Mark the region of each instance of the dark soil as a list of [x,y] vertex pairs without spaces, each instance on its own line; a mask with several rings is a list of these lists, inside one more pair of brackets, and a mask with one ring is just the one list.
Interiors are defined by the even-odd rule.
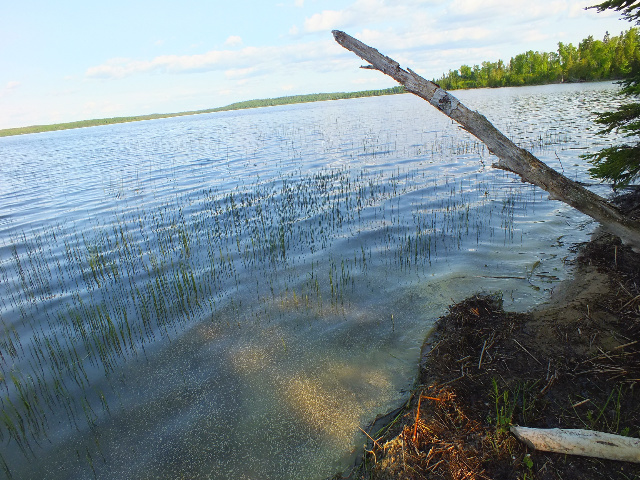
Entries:
[[[449,307],[449,314],[439,319],[435,331],[424,344],[417,387],[407,405],[391,415],[394,421],[380,431],[376,422],[369,430],[371,440],[360,464],[345,478],[360,479],[640,479],[640,464],[534,451],[518,441],[508,430],[511,425],[547,428],[577,428],[640,437],[640,257],[611,235],[599,234],[590,242],[579,247],[574,267],[574,280],[563,283],[541,308],[527,314],[504,312],[500,296],[477,295]],[[637,215],[638,197],[626,207]]]

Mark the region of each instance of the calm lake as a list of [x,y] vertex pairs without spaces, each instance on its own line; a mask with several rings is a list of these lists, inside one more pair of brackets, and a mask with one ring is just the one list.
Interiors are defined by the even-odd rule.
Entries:
[[[507,173],[491,168],[493,159],[484,146],[422,100],[408,94],[237,111],[3,138],[0,146],[0,478],[72,479],[101,478],[323,479],[347,468],[365,441],[361,431],[375,416],[398,406],[412,388],[422,341],[448,305],[477,292],[502,292],[506,307],[523,311],[545,300],[557,282],[567,277],[571,244],[587,240],[595,225],[585,217]],[[589,182],[582,154],[611,142],[595,135],[592,112],[610,109],[618,102],[616,84],[600,83],[453,92],[468,107],[479,110],[514,141],[572,179]],[[598,194],[609,195],[608,186],[593,186]]]

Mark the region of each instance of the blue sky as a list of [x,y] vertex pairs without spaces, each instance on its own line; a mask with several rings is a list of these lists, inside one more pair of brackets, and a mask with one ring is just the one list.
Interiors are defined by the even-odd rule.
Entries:
[[615,14],[583,10],[596,0],[347,0],[241,0],[229,1],[179,0],[127,1],[25,0],[0,3],[0,128],[108,117],[197,110],[225,105],[236,101],[308,93],[363,90],[395,86],[394,82],[378,72],[358,69],[361,61],[335,43],[330,30],[339,28],[371,45],[429,79],[465,64],[474,65],[486,60],[506,60],[527,50],[556,51],[558,42],[578,44],[586,35],[602,38],[606,30],[615,35],[633,26]]

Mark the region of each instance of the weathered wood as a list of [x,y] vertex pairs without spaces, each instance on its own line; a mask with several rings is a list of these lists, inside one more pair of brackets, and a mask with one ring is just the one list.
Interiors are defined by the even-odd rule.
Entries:
[[334,30],[333,34],[336,41],[345,48],[351,51],[370,64],[363,67],[378,70],[393,78],[405,87],[407,91],[420,97],[457,122],[466,130],[483,142],[499,161],[492,166],[518,174],[523,181],[533,184],[547,191],[550,199],[562,201],[598,221],[606,230],[618,236],[635,250],[640,252],[640,223],[624,215],[614,206],[598,195],[588,190],[549,167],[526,150],[517,146],[497,129],[480,113],[469,110],[454,97],[434,83],[423,78],[409,69],[403,70],[397,62],[358,40],[341,31]]
[[510,430],[517,438],[525,443],[530,447],[537,450],[566,454],[586,456],[606,459],[640,463],[640,439],[581,429],[544,429],[512,426]]

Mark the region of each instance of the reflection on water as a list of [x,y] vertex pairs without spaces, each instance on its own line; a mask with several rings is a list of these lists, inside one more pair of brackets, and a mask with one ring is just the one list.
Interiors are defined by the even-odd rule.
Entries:
[[[399,402],[411,386],[422,339],[446,305],[479,290],[504,292],[505,301],[522,310],[539,301],[565,273],[564,263],[570,243],[586,239],[585,217],[546,199],[544,193],[488,166],[493,162],[483,145],[412,96],[402,95],[231,112],[0,139],[3,151],[0,230],[0,411],[0,467],[8,478],[324,478],[348,466],[350,455],[362,440],[359,428]],[[462,101],[486,114],[512,138],[572,178],[587,179],[579,154],[595,142],[588,113],[616,102],[610,83],[459,92]]]

